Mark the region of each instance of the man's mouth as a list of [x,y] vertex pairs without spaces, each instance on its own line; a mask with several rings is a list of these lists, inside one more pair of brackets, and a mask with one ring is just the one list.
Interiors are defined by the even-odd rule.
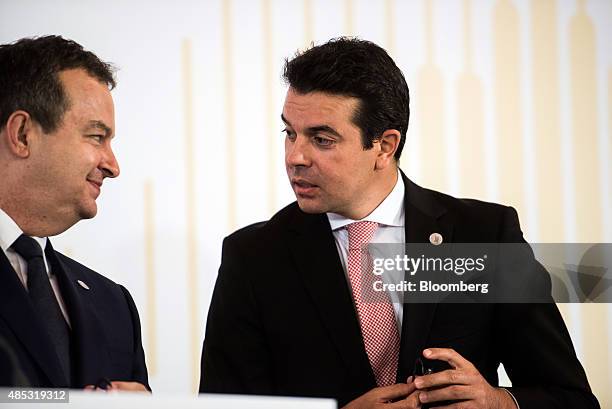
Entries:
[[88,183],[93,186],[98,193],[99,194],[102,185],[102,181],[93,180],[91,179],[87,179]]
[[294,178],[291,181],[292,186],[296,195],[301,196],[309,196],[313,195],[318,188],[318,186],[303,179]]

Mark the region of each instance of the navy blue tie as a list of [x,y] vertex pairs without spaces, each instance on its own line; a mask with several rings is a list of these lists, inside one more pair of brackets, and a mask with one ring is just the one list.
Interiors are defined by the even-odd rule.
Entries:
[[29,296],[34,306],[37,313],[43,322],[52,341],[63,370],[66,376],[67,385],[70,385],[71,374],[70,371],[70,330],[63,316],[58,302],[51,286],[44,262],[42,249],[38,242],[32,238],[22,234],[11,246],[27,263],[27,284]]

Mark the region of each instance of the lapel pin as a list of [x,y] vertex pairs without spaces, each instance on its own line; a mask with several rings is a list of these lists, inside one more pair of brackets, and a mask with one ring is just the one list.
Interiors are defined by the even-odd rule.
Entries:
[[443,238],[441,234],[437,233],[432,233],[429,237],[429,239],[430,243],[434,245],[438,245],[442,244],[443,240]]
[[90,287],[84,282],[80,280],[77,280],[77,282],[82,288],[86,290],[90,290]]

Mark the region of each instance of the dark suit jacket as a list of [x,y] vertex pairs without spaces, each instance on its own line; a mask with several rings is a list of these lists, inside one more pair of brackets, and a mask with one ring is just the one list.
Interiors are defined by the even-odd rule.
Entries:
[[[10,345],[29,386],[40,387],[66,387],[81,388],[86,385],[97,383],[100,378],[105,377],[111,380],[136,381],[148,386],[148,378],[141,338],[140,324],[137,309],[128,291],[121,286],[54,250],[49,243],[45,252],[53,271],[57,276],[63,299],[67,307],[71,323],[71,342],[72,380],[68,380],[51,345],[51,341],[34,309],[26,291],[4,253],[0,250],[0,338]],[[86,291],[76,280],[81,280],[91,288]],[[9,371],[0,360],[0,372]],[[20,386],[6,384],[0,386]]]
[[0,372],[0,385],[7,385],[24,386],[28,385],[27,379],[20,369],[20,366],[17,360],[17,358],[11,347],[4,339],[0,338],[0,368],[3,368]]
[[[202,358],[200,392],[239,393],[329,397],[336,398],[341,406],[377,386],[366,354],[351,296],[327,217],[323,214],[304,214],[294,202],[275,215],[271,220],[244,228],[226,238],[223,245],[222,260],[209,311]],[[513,383],[511,390],[522,408],[597,408],[598,404],[591,392],[584,371],[576,357],[569,335],[556,306],[551,304],[404,304],[398,379],[403,382],[412,373],[416,359],[426,347],[451,347],[474,364],[491,385],[498,385],[497,368],[502,362]],[[406,243],[427,243],[432,232],[441,233],[445,242],[490,243],[523,241],[516,212],[512,208],[471,200],[461,200],[417,186],[403,175],[405,186]]]

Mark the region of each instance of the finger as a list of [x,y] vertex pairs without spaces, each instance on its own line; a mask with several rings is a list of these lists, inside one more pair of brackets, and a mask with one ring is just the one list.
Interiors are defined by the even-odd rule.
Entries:
[[404,400],[396,402],[395,402],[384,405],[384,409],[421,409],[422,407],[421,403],[417,400],[414,402],[410,402],[410,403]]
[[416,391],[410,395],[406,400],[409,406],[407,407],[412,408],[418,408],[420,409],[422,406],[420,401],[419,396],[421,392],[420,391]]
[[473,366],[469,361],[464,358],[458,353],[452,349],[448,348],[428,348],[423,351],[423,356],[428,359],[433,360],[441,360],[447,362],[452,368],[459,369],[465,368]]
[[422,390],[424,389],[450,385],[469,385],[471,377],[463,372],[458,370],[453,369],[451,370],[446,370],[432,374],[417,377],[414,382],[417,389]]
[[412,393],[416,390],[416,386],[412,383],[408,384],[401,383],[397,384],[378,388],[378,398],[383,401],[394,400],[406,397]]
[[143,385],[137,382],[112,381],[111,384],[111,388],[114,389],[128,391],[146,391],[146,387]]
[[419,409],[422,407],[421,403],[419,399],[419,394],[422,393],[418,391],[414,391],[405,399],[385,405],[385,409]]
[[419,399],[421,403],[427,403],[454,400],[469,400],[474,398],[473,388],[461,385],[453,385],[442,388],[433,390],[424,391],[419,394]]

